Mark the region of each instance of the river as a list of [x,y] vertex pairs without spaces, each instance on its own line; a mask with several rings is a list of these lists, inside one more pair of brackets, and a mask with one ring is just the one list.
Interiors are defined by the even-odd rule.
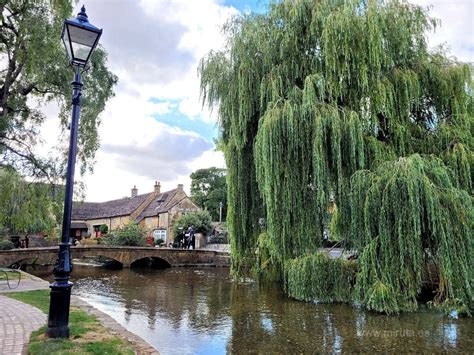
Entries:
[[472,318],[446,316],[438,312],[425,309],[415,313],[390,316],[376,314],[348,305],[334,305],[310,304],[288,299],[277,284],[261,286],[249,279],[238,282],[232,281],[227,268],[173,268],[161,270],[141,268],[137,269],[110,270],[96,267],[76,266],[71,279],[74,283],[73,293],[109,315],[130,331],[140,336],[164,354],[201,354],[252,353],[265,354],[363,352],[431,353],[436,352],[471,352],[474,348],[474,322]]

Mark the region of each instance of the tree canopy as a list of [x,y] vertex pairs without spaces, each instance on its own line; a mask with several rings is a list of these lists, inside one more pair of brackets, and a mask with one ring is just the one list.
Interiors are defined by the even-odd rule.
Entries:
[[206,234],[210,232],[212,228],[211,217],[208,211],[198,211],[196,212],[192,212],[182,215],[177,219],[173,225],[173,235],[175,238],[178,233],[179,229],[181,229],[186,233],[190,226],[194,226],[195,233],[201,233]]
[[64,192],[62,186],[33,182],[29,182],[25,180],[14,171],[10,169],[0,169],[0,230],[6,230],[8,234],[21,233],[49,233],[53,232],[55,227],[61,223]]
[[[70,84],[74,74],[69,66],[60,38],[62,24],[64,19],[72,16],[72,2],[68,0],[41,0],[37,1],[15,0],[1,0],[0,6],[0,165],[13,167],[23,175],[38,176],[61,176],[64,167],[56,162],[63,162],[66,157],[39,157],[34,150],[40,128],[46,117],[40,106],[50,102],[56,102],[60,108],[58,120],[65,131],[70,117],[70,98],[72,91]],[[105,50],[99,46],[95,51],[90,62],[90,68],[84,78],[83,102],[79,126],[78,157],[83,172],[90,167],[99,146],[97,128],[100,123],[99,115],[103,110],[108,99],[113,96],[113,88],[117,81],[117,77],[107,69],[106,62],[107,58]]]
[[[435,265],[439,281],[434,300],[435,305],[453,305],[468,312],[474,308],[474,284],[472,224],[473,217],[472,198],[473,144],[472,125],[474,113],[472,67],[449,56],[444,48],[428,49],[426,35],[438,26],[438,21],[429,17],[426,9],[404,1],[328,0],[298,0],[273,3],[266,14],[237,16],[225,26],[227,45],[223,51],[210,53],[202,59],[200,69],[203,101],[211,106],[218,105],[221,137],[228,169],[228,224],[231,235],[233,271],[238,272],[255,253],[261,228],[260,219],[266,218],[266,245],[283,282],[295,285],[293,277],[308,280],[320,280],[306,273],[325,272],[326,262],[307,262],[304,255],[316,255],[325,226],[323,218],[331,201],[336,203],[338,210],[337,231],[359,254],[354,299],[370,309],[389,313],[417,309],[416,298],[422,290],[422,274],[428,266]],[[315,290],[314,298],[324,299]],[[298,289],[291,287],[294,296]]]
[[214,167],[211,168],[199,169],[191,174],[191,198],[198,206],[209,211],[213,220],[218,222],[220,215],[220,205],[222,202],[222,218],[225,219],[227,208],[227,195],[226,174],[226,170]]

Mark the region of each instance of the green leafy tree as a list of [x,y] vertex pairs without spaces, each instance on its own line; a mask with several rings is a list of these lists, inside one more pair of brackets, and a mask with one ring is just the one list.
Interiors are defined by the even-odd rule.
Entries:
[[64,193],[62,188],[57,186],[42,183],[28,182],[21,177],[15,171],[6,169],[0,169],[0,229],[6,228],[9,234],[18,233],[48,233],[61,223],[63,199]]
[[173,235],[176,236],[179,229],[187,231],[189,227],[194,226],[195,233],[201,233],[205,234],[205,235],[211,231],[212,227],[211,221],[211,217],[208,211],[199,211],[195,212],[187,213],[179,217],[176,221],[173,226]]
[[[57,164],[58,157],[40,158],[33,152],[41,125],[45,119],[45,115],[37,105],[56,101],[60,108],[59,119],[65,131],[70,115],[70,101],[71,91],[70,82],[74,74],[68,64],[66,55],[60,40],[61,28],[64,19],[72,16],[72,5],[70,0],[40,0],[36,1],[14,0],[0,0],[0,7],[0,101],[0,165],[11,166],[24,175],[45,176],[52,177],[63,174],[64,164]],[[103,110],[107,101],[113,94],[112,90],[118,78],[106,68],[106,52],[99,46],[92,56],[89,70],[84,76],[83,102],[79,127],[78,160],[81,164],[81,173],[90,165],[99,146],[97,128],[100,123],[99,115]]]
[[228,200],[228,224],[231,235],[233,271],[238,273],[254,255],[260,230],[259,219],[265,218],[269,243],[274,249],[272,261],[280,270],[280,275],[291,273],[307,280],[315,279],[305,273],[326,272],[319,262],[309,269],[306,263],[290,262],[308,254],[314,255],[321,243],[328,206],[334,200],[338,210],[336,227],[340,236],[360,254],[354,297],[367,308],[388,313],[417,309],[416,298],[422,287],[422,271],[429,265],[436,265],[440,282],[434,300],[436,305],[454,305],[467,312],[474,309],[472,223],[473,217],[472,198],[474,89],[472,67],[449,56],[442,47],[429,52],[425,35],[439,24],[423,8],[403,1],[329,0],[299,0],[273,3],[266,14],[241,16],[233,19],[225,28],[228,40],[225,51],[211,53],[200,62],[202,97],[210,106],[218,105],[222,144],[227,164]]
[[222,202],[222,219],[225,220],[227,208],[227,195],[226,174],[226,170],[214,167],[210,167],[212,168],[200,169],[191,174],[191,198],[200,207],[209,211],[213,220],[218,221],[220,217],[220,206]]

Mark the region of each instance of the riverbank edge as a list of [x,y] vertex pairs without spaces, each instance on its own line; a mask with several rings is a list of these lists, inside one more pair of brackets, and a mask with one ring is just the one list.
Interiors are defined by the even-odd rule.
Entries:
[[85,300],[73,295],[70,303],[80,308],[88,314],[95,316],[102,325],[111,332],[111,334],[126,340],[132,344],[135,350],[138,355],[160,355],[159,351],[152,346],[142,338],[136,334],[129,331],[120,324],[112,317],[96,308]]

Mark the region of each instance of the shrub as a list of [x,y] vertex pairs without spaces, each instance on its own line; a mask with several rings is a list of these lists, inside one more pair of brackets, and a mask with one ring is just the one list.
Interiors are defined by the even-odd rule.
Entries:
[[112,232],[103,237],[100,244],[119,246],[147,246],[146,239],[146,231],[137,224],[133,223],[126,225],[120,229]]
[[104,235],[108,233],[108,226],[106,224],[102,224],[99,229],[100,229],[101,234]]
[[207,234],[212,228],[211,217],[208,211],[198,211],[196,212],[188,213],[179,217],[173,227],[173,235],[176,236],[179,228],[183,228],[185,232],[190,226],[194,225],[194,229],[196,233],[200,233]]
[[159,246],[163,244],[164,242],[164,240],[160,238],[156,240],[155,243],[155,244]]
[[0,250],[9,250],[14,249],[15,246],[14,245],[11,241],[7,240],[3,240],[1,241],[0,242]]

